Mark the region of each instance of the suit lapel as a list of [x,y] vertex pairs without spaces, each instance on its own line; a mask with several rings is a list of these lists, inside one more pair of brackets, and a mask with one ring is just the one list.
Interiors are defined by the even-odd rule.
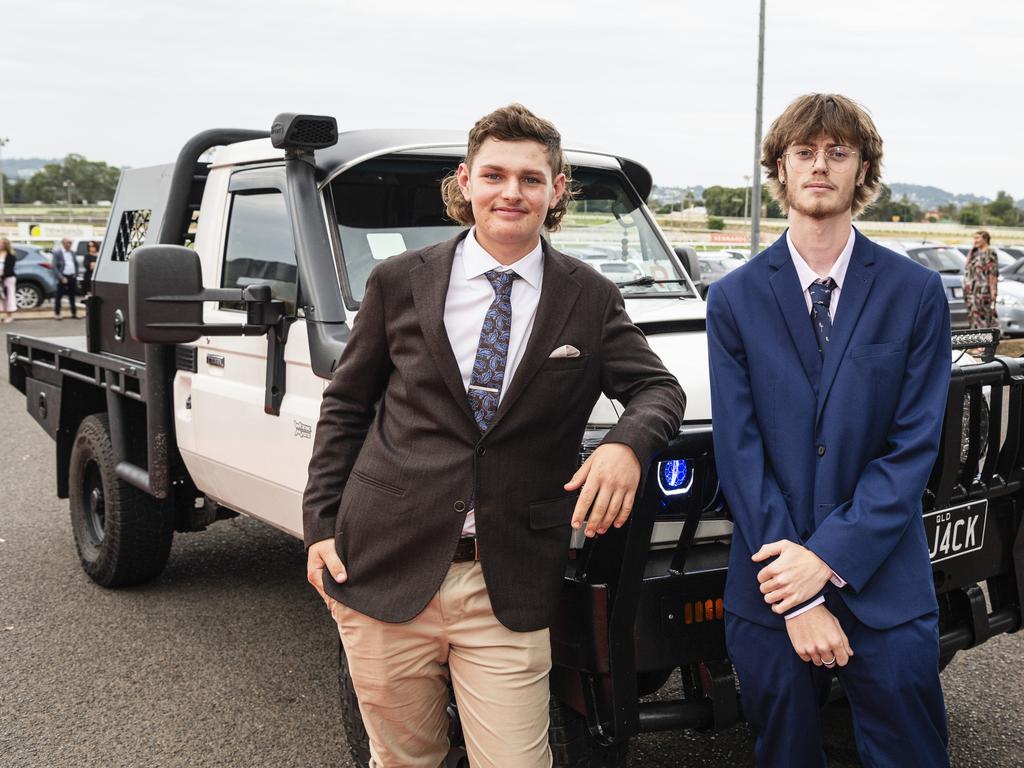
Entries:
[[784,234],[768,250],[769,265],[776,271],[768,278],[770,284],[807,378],[813,390],[817,393],[821,376],[822,364],[809,314],[798,276]]
[[855,327],[860,317],[874,278],[873,261],[873,245],[858,230],[855,235],[855,242],[844,283],[841,288],[839,307],[844,311],[837,312],[824,358],[818,402],[817,418],[819,418]]
[[489,429],[493,430],[519,397],[529,382],[537,373],[556,344],[559,335],[570,315],[580,293],[580,285],[570,274],[576,267],[571,258],[556,251],[542,238],[544,253],[543,281],[535,321],[523,357],[501,402]]
[[444,325],[444,311],[454,257],[455,249],[468,232],[464,233],[423,253],[421,257],[422,262],[410,271],[411,287],[414,302],[422,333],[440,375],[473,428],[477,430],[476,424],[468,399],[461,374]]

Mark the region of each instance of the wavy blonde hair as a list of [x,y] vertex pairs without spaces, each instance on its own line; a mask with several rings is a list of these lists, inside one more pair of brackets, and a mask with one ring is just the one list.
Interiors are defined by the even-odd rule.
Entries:
[[863,184],[855,187],[852,209],[854,217],[876,200],[881,190],[882,148],[883,142],[868,112],[854,100],[838,94],[813,93],[796,98],[772,124],[762,143],[761,164],[767,171],[767,181],[771,194],[786,215],[789,208],[784,185],[779,180],[777,161],[792,144],[812,141],[826,135],[857,150],[859,154],[858,169],[862,161],[869,162]]
[[[537,116],[521,104],[514,103],[498,109],[478,120],[469,133],[467,152],[463,162],[470,168],[478,150],[488,138],[504,141],[535,141],[545,146],[553,176],[564,173],[566,181],[565,191],[555,206],[549,209],[544,222],[545,228],[550,231],[557,231],[574,195],[571,185],[571,168],[562,150],[560,134],[552,123]],[[463,195],[459,184],[457,172],[452,172],[441,182],[441,193],[448,218],[466,226],[472,226],[475,222],[471,204]]]

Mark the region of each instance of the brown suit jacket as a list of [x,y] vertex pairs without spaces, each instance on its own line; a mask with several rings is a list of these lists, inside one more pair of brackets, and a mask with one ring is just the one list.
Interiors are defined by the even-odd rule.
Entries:
[[[303,502],[305,546],[332,536],[349,577],[343,585],[324,578],[327,593],[359,612],[389,622],[409,621],[425,608],[445,577],[461,533],[468,502],[474,494],[480,560],[495,616],[512,631],[531,631],[551,624],[565,568],[574,498],[561,488],[577,469],[580,444],[591,411],[601,391],[627,405],[605,442],[625,443],[634,450],[642,465],[677,432],[686,402],[681,389],[625,313],[622,297],[615,285],[588,266],[545,245],[543,286],[534,326],[523,357],[487,433],[478,430],[446,331],[443,317],[454,252],[464,233],[448,242],[389,258],[370,273],[361,307],[331,383],[325,389]],[[568,343],[581,350],[580,358],[548,358],[555,348]]]

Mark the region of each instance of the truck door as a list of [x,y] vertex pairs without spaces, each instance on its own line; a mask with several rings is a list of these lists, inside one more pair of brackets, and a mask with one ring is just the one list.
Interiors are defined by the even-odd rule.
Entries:
[[[265,412],[268,342],[265,336],[237,337],[202,337],[197,343],[196,373],[190,379],[190,392],[175,392],[177,422],[188,420],[193,437],[189,465],[198,486],[211,498],[235,510],[242,511],[301,536],[301,496],[305,486],[313,434],[325,382],[312,373],[304,318],[300,314],[290,328],[284,349],[286,390],[277,415]],[[206,284],[232,289],[258,283],[270,284],[274,298],[287,302],[288,314],[294,315],[299,302],[295,249],[285,198],[284,169],[279,167],[235,171],[230,178],[219,268],[215,283],[206,275]],[[245,307],[227,302],[207,304],[204,322],[238,324],[245,321]]]

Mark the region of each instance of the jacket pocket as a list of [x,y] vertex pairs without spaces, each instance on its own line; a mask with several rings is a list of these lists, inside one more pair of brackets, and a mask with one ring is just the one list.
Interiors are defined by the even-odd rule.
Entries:
[[585,368],[589,360],[589,354],[583,352],[580,356],[568,358],[564,357],[558,358],[548,358],[539,370],[540,373],[570,371],[577,371]]
[[546,529],[569,524],[571,520],[576,498],[575,496],[565,496],[557,499],[535,502],[530,504],[529,511],[530,527],[534,530]]
[[897,353],[902,351],[904,347],[904,341],[889,342],[874,344],[861,345],[851,348],[850,354],[851,358],[859,358],[883,356]]
[[351,478],[381,491],[397,497],[403,497],[406,493],[405,489],[399,487],[370,476],[358,470],[353,469],[351,472]]

